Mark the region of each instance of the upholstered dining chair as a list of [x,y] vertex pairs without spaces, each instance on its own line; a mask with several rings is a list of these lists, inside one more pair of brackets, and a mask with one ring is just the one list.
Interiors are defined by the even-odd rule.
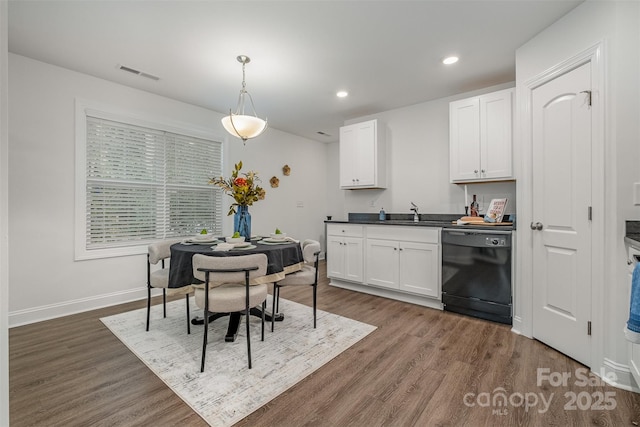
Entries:
[[204,317],[205,321],[203,339],[201,366],[201,372],[204,371],[208,333],[209,313],[223,313],[244,312],[245,316],[248,363],[248,368],[252,369],[251,356],[250,329],[250,308],[262,304],[262,329],[261,338],[264,342],[264,326],[266,302],[268,291],[267,284],[251,284],[250,281],[255,278],[266,275],[268,262],[266,254],[257,254],[223,257],[195,254],[192,259],[194,277],[204,282],[204,285],[194,285],[195,291],[195,301],[197,306],[204,309]]
[[271,331],[274,332],[274,326],[275,314],[279,309],[280,288],[286,286],[312,286],[313,290],[313,327],[316,327],[318,268],[319,256],[321,252],[320,242],[308,239],[302,242],[303,259],[305,264],[301,270],[291,274],[287,274],[284,279],[278,282],[274,283],[273,292]]
[[[170,247],[174,244],[179,242],[183,239],[168,239],[148,245],[147,264],[147,281],[148,293],[147,308],[146,331],[149,331],[151,302],[151,291],[154,287],[162,289],[163,303],[163,317],[166,317],[166,300],[167,292],[169,295],[184,294],[186,301],[187,331],[190,335],[190,315],[189,298],[192,291],[191,284],[180,288],[169,288],[169,267],[165,267],[165,260],[170,258],[171,254]],[[152,271],[151,265],[155,265],[161,261],[161,268]]]

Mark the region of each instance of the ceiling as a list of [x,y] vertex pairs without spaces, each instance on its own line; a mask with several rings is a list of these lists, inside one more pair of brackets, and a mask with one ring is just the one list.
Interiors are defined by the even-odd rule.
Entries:
[[[246,82],[259,116],[268,118],[270,127],[322,142],[338,141],[338,128],[347,120],[515,80],[515,50],[543,29],[580,4],[583,0],[461,0],[322,1],[302,0],[297,1],[85,0],[10,0],[8,8],[10,52],[223,113],[235,108],[242,79],[242,66],[235,58],[242,53],[252,59],[246,67]],[[121,65],[158,77],[157,81],[120,70]],[[460,62],[446,67],[440,61],[451,53],[460,56]],[[348,90],[348,98],[336,98],[337,90]]]

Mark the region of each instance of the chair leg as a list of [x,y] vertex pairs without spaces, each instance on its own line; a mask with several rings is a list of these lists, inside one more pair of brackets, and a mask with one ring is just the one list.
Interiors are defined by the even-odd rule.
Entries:
[[205,314],[205,322],[204,326],[203,343],[202,351],[201,364],[201,372],[205,372],[204,371],[206,352],[207,341],[208,329],[208,316],[209,315]]
[[204,372],[205,361],[208,331],[209,317],[208,309],[209,305],[209,272],[207,272],[205,278],[206,276],[205,283],[205,296],[204,319],[204,323],[203,344],[201,362],[201,372]]
[[247,302],[246,309],[245,317],[246,327],[246,331],[248,359],[248,368],[250,369],[252,368],[251,357],[250,331],[250,309]]
[[278,287],[276,283],[273,284],[272,303],[271,328],[271,332],[274,332],[274,327],[276,312],[276,297],[278,289]]
[[166,318],[166,291],[163,287],[162,293],[163,291],[163,317]]
[[187,292],[186,297],[186,304],[187,322],[187,326],[188,334],[190,334],[190,308],[189,299],[189,295]]
[[204,314],[205,322],[204,326],[203,343],[202,351],[201,364],[201,372],[205,372],[204,371],[206,352],[207,341],[208,329],[208,314],[206,310],[205,311],[205,316]]
[[151,296],[151,287],[149,286],[147,287],[148,291],[147,309],[146,326],[146,331],[149,331],[150,319]]
[[261,340],[264,341],[265,323],[265,318],[266,302],[266,298],[262,303],[262,312],[261,321],[262,327],[261,336]]
[[311,286],[313,286],[313,324],[314,330],[316,327],[316,319],[317,295],[317,283],[315,283]]

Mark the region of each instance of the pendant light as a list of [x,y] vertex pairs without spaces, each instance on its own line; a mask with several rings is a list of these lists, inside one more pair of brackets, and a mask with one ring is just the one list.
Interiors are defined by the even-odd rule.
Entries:
[[[250,62],[250,57],[241,55],[236,58],[242,65],[242,69],[243,75],[242,84],[235,113],[230,110],[228,116],[223,117],[221,121],[226,131],[235,137],[242,139],[244,144],[249,139],[254,138],[262,134],[267,129],[267,121],[259,118],[256,114],[254,104],[251,95],[246,91],[245,74],[245,65]],[[245,115],[245,97],[248,97],[253,115]]]

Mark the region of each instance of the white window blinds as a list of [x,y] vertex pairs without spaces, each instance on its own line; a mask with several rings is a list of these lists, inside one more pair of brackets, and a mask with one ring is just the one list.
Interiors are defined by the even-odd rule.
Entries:
[[86,122],[86,250],[140,245],[154,240],[195,234],[204,228],[215,234],[222,234],[222,192],[207,183],[210,177],[221,176],[222,154],[222,143],[104,119],[87,115]]

